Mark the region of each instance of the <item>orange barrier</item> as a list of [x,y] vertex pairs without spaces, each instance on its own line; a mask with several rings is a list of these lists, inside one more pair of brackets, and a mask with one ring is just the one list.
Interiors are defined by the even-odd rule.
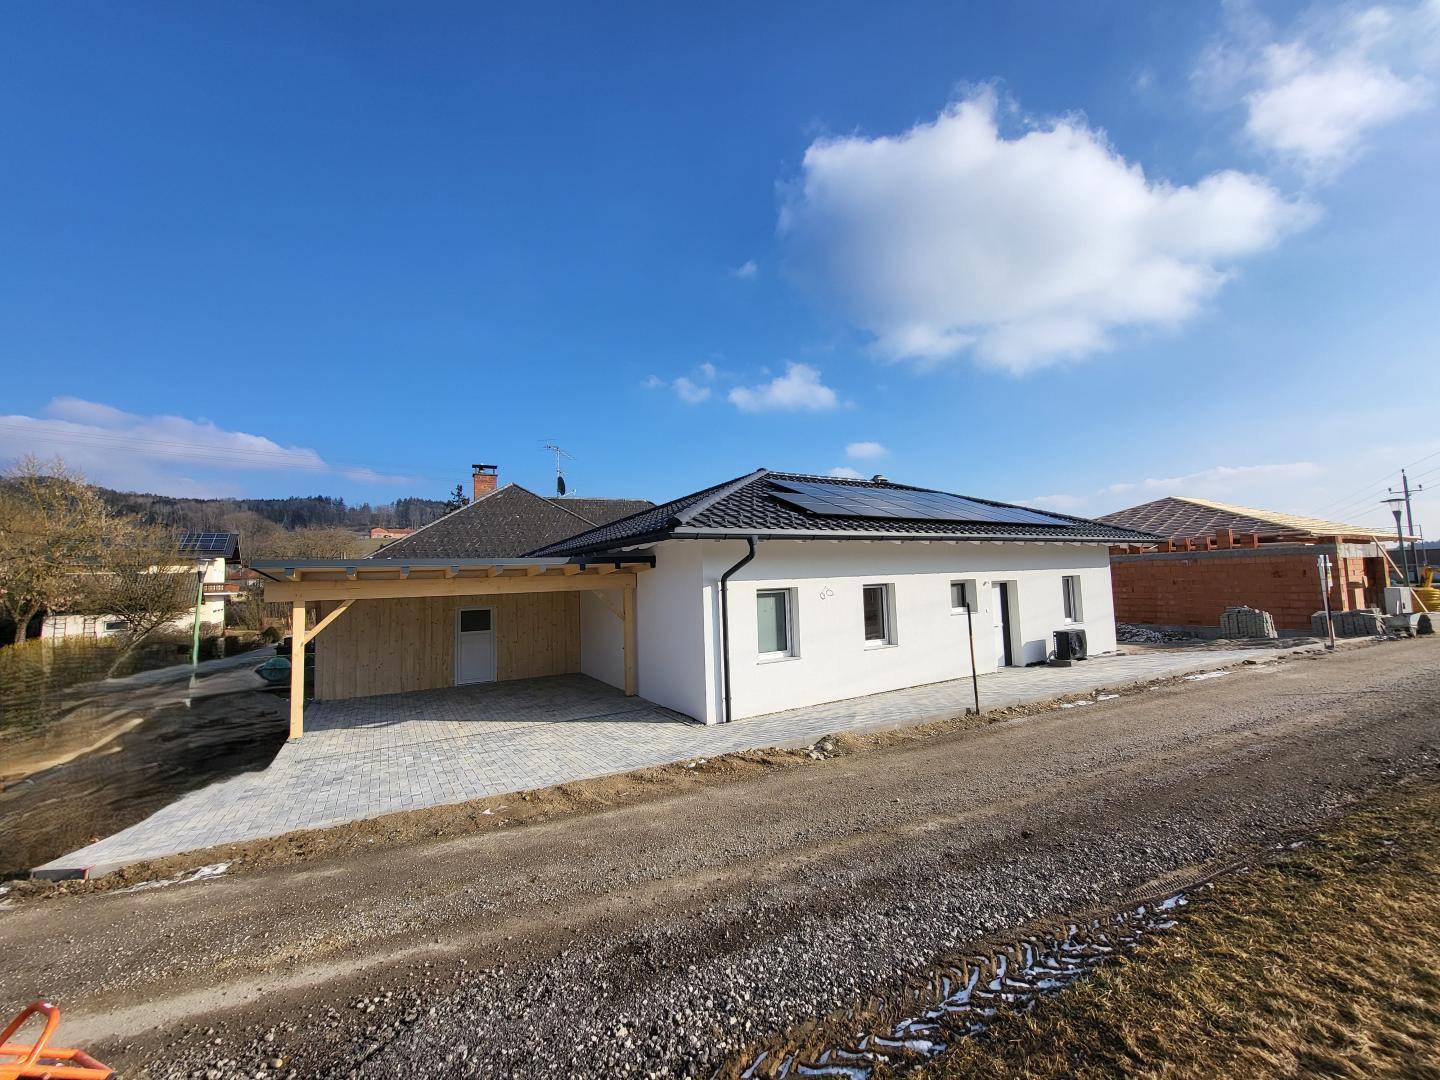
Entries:
[[[51,1003],[40,1001],[29,1005],[9,1024],[0,1036],[0,1058],[14,1058],[10,1061],[0,1060],[0,1080],[107,1080],[115,1074],[113,1070],[92,1058],[82,1050],[48,1046],[49,1042],[58,1027],[60,1019],[59,1009]],[[11,1039],[30,1017],[37,1014],[45,1015],[44,1026],[39,1038],[31,1045],[12,1043]]]

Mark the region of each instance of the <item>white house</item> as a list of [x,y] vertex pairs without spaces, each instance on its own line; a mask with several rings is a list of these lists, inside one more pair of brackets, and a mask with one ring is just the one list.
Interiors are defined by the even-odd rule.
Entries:
[[[734,721],[770,712],[964,677],[975,671],[1043,662],[1051,655],[1056,631],[1083,629],[1091,655],[1115,649],[1108,550],[1111,545],[1153,542],[1148,534],[1058,514],[874,479],[850,480],[760,470],[661,505],[645,507],[518,555],[491,555],[487,520],[509,499],[504,528],[513,543],[522,493],[550,508],[566,500],[541,500],[511,484],[365,560],[270,560],[251,564],[268,578],[266,599],[292,603],[298,639],[316,639],[316,697],[349,697],[578,671],[706,723]],[[292,729],[298,736],[303,717],[292,694]]]
[[[235,533],[214,533],[188,532],[182,534],[177,549],[178,557],[175,564],[166,568],[166,572],[191,575],[203,574],[203,600],[200,614],[202,626],[223,630],[226,620],[226,607],[235,592],[227,583],[227,568],[240,560],[239,535]],[[129,629],[125,621],[113,615],[77,612],[52,612],[46,614],[41,631],[42,640],[56,641],[105,638],[122,634]],[[170,624],[174,629],[188,633],[193,625],[193,612],[188,612]]]

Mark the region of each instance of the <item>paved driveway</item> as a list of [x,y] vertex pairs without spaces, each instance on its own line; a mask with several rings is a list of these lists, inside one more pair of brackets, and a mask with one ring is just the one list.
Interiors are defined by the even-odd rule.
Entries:
[[[636,768],[766,746],[809,744],[824,734],[896,726],[963,711],[973,701],[969,678],[767,715],[709,728],[585,676],[572,675],[313,704],[308,707],[305,738],[284,745],[268,769],[231,778],[188,794],[134,826],[39,868],[46,871],[105,871],[141,859],[419,808],[563,783]],[[1255,649],[1177,650],[1097,658],[1068,669],[1011,669],[980,677],[982,707],[986,710],[1121,684],[1220,667],[1257,655]]]

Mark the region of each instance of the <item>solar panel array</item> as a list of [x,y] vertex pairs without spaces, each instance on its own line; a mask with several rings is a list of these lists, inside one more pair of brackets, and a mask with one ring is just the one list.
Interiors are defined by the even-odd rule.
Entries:
[[234,544],[234,533],[204,533],[187,533],[182,536],[179,545],[179,551],[183,554],[207,554],[219,556],[228,554]]
[[773,481],[775,498],[817,515],[914,520],[1061,526],[1071,526],[1072,522],[1026,508],[991,504],[941,492],[787,480]]

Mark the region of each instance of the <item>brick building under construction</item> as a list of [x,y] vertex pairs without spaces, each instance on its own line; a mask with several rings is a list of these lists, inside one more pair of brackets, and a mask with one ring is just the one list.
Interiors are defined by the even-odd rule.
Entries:
[[1223,611],[1230,606],[1247,605],[1272,613],[1276,630],[1310,633],[1312,613],[1322,609],[1323,599],[1318,555],[1331,556],[1330,606],[1334,612],[1382,607],[1391,572],[1382,545],[1384,534],[1371,528],[1184,497],[1167,497],[1103,516],[1100,521],[1165,537],[1165,543],[1152,548],[1112,548],[1111,567],[1116,621],[1141,626],[1217,631]]

